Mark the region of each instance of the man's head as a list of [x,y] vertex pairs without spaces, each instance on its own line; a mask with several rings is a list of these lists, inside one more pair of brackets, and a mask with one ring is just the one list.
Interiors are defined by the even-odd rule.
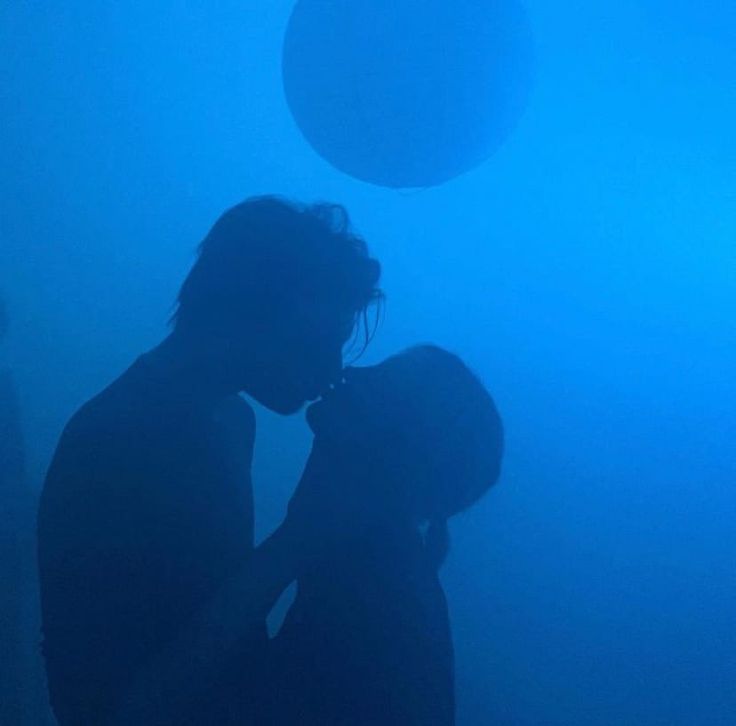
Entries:
[[223,213],[202,243],[197,260],[180,290],[174,321],[177,333],[184,333],[194,344],[210,346],[223,358],[228,375],[235,379],[235,384],[264,405],[280,413],[294,412],[306,401],[317,397],[341,372],[343,346],[351,338],[370,305],[382,298],[379,288],[380,264],[369,256],[365,242],[351,231],[347,212],[340,206],[328,204],[302,206],[274,197],[261,197],[248,200]]

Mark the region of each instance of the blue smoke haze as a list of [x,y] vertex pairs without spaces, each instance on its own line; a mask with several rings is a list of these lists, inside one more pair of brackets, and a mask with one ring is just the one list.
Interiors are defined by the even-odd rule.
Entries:
[[[491,388],[506,423],[507,451],[502,482],[481,504],[454,522],[452,554],[442,574],[449,596],[457,655],[458,724],[475,725],[731,724],[736,713],[736,493],[736,327],[736,102],[736,5],[648,0],[526,2],[535,40],[535,83],[526,111],[514,133],[489,162],[443,186],[401,193],[355,181],[327,165],[305,142],[288,111],[281,84],[281,42],[292,2],[223,2],[92,3],[73,0],[65,3],[4,3],[0,9],[0,85],[4,102],[0,123],[0,283],[13,317],[6,355],[20,389],[32,482],[39,486],[61,428],[73,410],[161,337],[179,284],[192,261],[195,247],[222,209],[252,194],[274,192],[309,201],[323,198],[344,203],[382,265],[388,300],[384,325],[364,359],[368,363],[413,342],[431,340],[461,353]],[[281,419],[260,409],[254,480],[260,537],[279,521],[308,449],[309,434],[301,416]]]

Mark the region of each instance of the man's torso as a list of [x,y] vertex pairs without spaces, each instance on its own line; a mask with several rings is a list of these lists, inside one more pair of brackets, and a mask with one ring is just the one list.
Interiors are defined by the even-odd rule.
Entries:
[[120,702],[137,671],[178,633],[230,575],[247,560],[253,546],[253,512],[250,470],[254,432],[252,412],[241,399],[231,399],[214,408],[154,378],[142,359],[75,415],[64,432],[46,481],[39,514],[39,551],[45,652],[52,703],[62,723],[96,723]]

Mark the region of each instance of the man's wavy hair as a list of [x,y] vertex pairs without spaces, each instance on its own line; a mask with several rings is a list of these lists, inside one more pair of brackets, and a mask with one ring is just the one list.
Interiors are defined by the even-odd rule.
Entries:
[[[378,286],[381,270],[378,261],[370,257],[365,241],[353,232],[347,211],[341,205],[326,203],[303,205],[274,196],[250,198],[225,212],[217,221],[201,244],[196,262],[182,285],[171,321],[176,327],[211,329],[217,327],[244,326],[255,315],[263,319],[276,307],[294,307],[327,306],[353,316],[354,337],[362,328],[363,338],[361,353],[372,339],[379,321],[384,296]],[[373,323],[368,319],[371,308],[375,310]]]

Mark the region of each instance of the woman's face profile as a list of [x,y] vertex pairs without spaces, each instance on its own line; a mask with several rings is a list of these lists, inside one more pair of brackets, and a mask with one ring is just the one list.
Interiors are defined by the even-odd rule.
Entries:
[[329,438],[346,445],[352,443],[365,446],[375,453],[378,449],[394,451],[401,447],[411,425],[410,416],[416,412],[411,410],[411,389],[415,389],[422,383],[416,380],[417,369],[406,356],[397,355],[377,365],[345,368],[343,381],[331,389],[307,410],[307,420],[315,435]]
[[344,443],[363,439],[375,425],[375,419],[379,416],[380,405],[371,392],[375,385],[375,373],[372,366],[358,369],[349,368],[344,371],[344,378],[323,394],[322,398],[307,408],[307,421],[316,436]]
[[415,481],[414,472],[416,455],[408,444],[406,408],[402,403],[403,379],[401,372],[390,359],[378,365],[346,369],[343,381],[332,388],[320,400],[307,408],[307,421],[320,443],[322,452],[328,452],[338,471],[347,466],[344,495],[349,492],[358,497],[364,510],[374,510],[381,517],[394,517],[397,512],[405,512],[407,508],[407,483]]

